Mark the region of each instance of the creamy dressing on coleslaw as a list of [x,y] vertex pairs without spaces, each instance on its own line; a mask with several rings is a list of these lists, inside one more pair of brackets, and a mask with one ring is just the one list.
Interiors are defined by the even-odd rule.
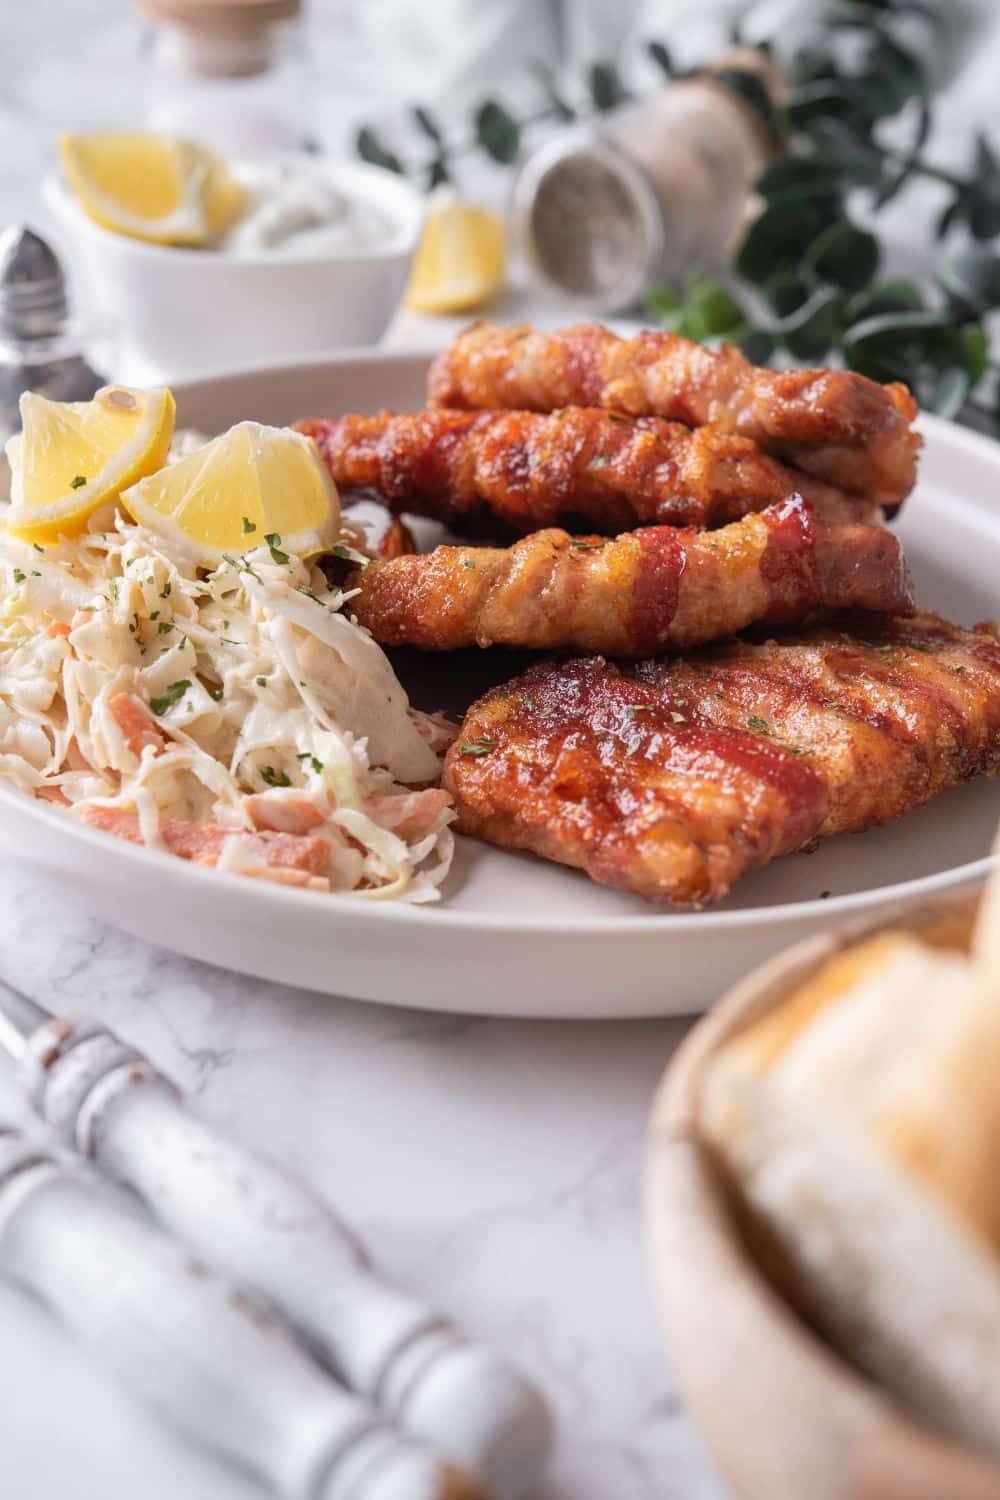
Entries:
[[[276,543],[253,548],[206,574],[161,536],[119,516],[104,529],[42,549],[15,538],[0,525],[0,775],[25,792],[63,804],[69,815],[198,861],[289,884],[415,901],[434,900],[451,861],[450,799],[440,790],[410,790],[438,779],[441,728],[413,710],[378,644],[349,618],[350,595],[330,587],[319,567],[282,552]],[[275,873],[274,849],[298,851],[283,836],[311,839],[309,864],[291,875]]]

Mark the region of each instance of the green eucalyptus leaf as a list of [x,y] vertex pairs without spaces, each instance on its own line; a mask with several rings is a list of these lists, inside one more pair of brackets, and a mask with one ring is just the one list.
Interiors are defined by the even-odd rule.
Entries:
[[576,119],[576,112],[557,89],[552,69],[542,62],[535,62],[530,66],[538,79],[545,96],[549,115],[567,124]]
[[845,321],[849,326],[880,314],[923,309],[924,303],[922,293],[913,282],[902,278],[877,282],[859,292],[849,300],[844,310]]
[[873,202],[873,207],[877,210],[888,204],[909,182],[917,168],[930,131],[932,115],[928,99],[924,97],[920,100],[917,121],[917,128],[906,155],[896,167],[887,169]]
[[493,160],[503,165],[510,165],[516,160],[520,147],[521,130],[517,121],[504,106],[495,100],[489,99],[482,103],[476,111],[474,119],[475,133],[478,143]]
[[432,114],[424,106],[414,105],[411,112],[414,120],[420,130],[436,145],[440,147],[444,144],[443,134],[440,126]]
[[428,192],[439,186],[450,182],[451,178],[447,157],[442,154],[435,157],[430,163],[427,169],[425,187]]
[[358,156],[370,164],[384,168],[402,175],[404,170],[401,160],[395,153],[385,147],[376,133],[371,127],[363,126],[358,131],[355,138],[355,149]]
[[880,255],[878,242],[874,236],[844,219],[822,230],[809,247],[804,260],[806,270],[819,280],[830,282],[848,291],[856,291],[867,285],[877,273]]
[[926,94],[928,86],[927,73],[919,57],[886,31],[878,31],[870,44],[865,64],[865,78],[879,95],[879,117],[895,115],[912,99]]
[[718,282],[702,276],[695,276],[689,282],[687,303],[689,319],[693,319],[701,331],[688,336],[707,339],[721,337],[746,324],[746,316],[744,310],[727,289]]
[[624,102],[629,96],[617,67],[611,61],[601,61],[593,64],[590,69],[588,79],[589,93],[596,109],[601,112],[607,112]]
[[769,279],[761,289],[778,318],[785,318],[794,313],[806,303],[814,290],[808,282],[804,280],[797,270],[783,272]]
[[779,271],[797,267],[811,243],[826,226],[827,218],[812,200],[781,202],[769,203],[749,228],[737,256],[735,265],[738,274],[753,283],[765,283]]
[[963,325],[959,331],[963,364],[970,381],[970,386],[975,386],[984,375],[989,367],[990,345],[988,334],[981,323],[974,322]]
[[774,337],[766,330],[749,327],[740,336],[733,335],[730,341],[737,344],[746,358],[755,364],[764,365],[770,360],[776,347]]
[[646,52],[667,78],[673,78],[675,70],[672,57],[668,48],[662,41],[655,39],[647,40],[646,47]]
[[995,238],[1000,232],[1000,160],[986,136],[980,132],[976,137],[974,163],[971,179],[959,195],[960,206],[956,216],[964,220],[973,236],[980,241]]
[[948,204],[938,217],[935,227],[935,237],[940,240],[946,237],[952,227],[967,217],[964,190],[957,193],[952,202]]
[[894,342],[924,338],[929,334],[948,331],[954,327],[952,316],[945,310],[916,309],[907,311],[894,311],[865,318],[845,329],[840,343],[845,352],[869,343],[890,344]]
[[967,370],[960,365],[951,365],[939,370],[933,378],[923,403],[938,415],[950,419],[957,416],[970,392],[972,384]]
[[937,274],[937,281],[947,296],[956,307],[975,317],[1000,306],[1000,255],[991,250],[971,248],[956,255],[946,261]]
[[799,194],[805,192],[813,196],[821,192],[833,198],[837,197],[843,188],[847,174],[841,161],[815,153],[807,155],[785,157],[770,163],[755,183],[755,191],[768,200],[790,193]]
[[775,331],[785,346],[797,359],[816,360],[828,355],[836,341],[840,323],[839,315],[842,302],[841,294],[833,287],[820,287],[795,311],[775,324]]
[[789,73],[798,88],[816,82],[831,83],[840,77],[839,64],[831,49],[814,46],[801,47],[794,58]]
[[650,316],[662,321],[677,317],[681,312],[681,302],[675,290],[667,284],[661,284],[648,288],[645,297],[645,307]]

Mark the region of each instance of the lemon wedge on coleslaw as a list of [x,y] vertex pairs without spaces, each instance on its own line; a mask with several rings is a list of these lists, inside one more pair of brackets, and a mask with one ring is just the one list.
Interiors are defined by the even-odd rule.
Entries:
[[107,230],[155,243],[197,247],[207,245],[224,233],[246,208],[250,197],[219,156],[207,145],[154,132],[114,132],[87,134],[63,134],[60,139],[60,155],[67,184],[88,217]]
[[214,566],[230,555],[267,545],[274,555],[294,554],[305,558],[331,548],[339,533],[340,509],[338,492],[312,440],[296,431],[244,421],[121,493],[121,503],[134,520],[175,541],[195,562]]
[[155,471],[165,462],[174,432],[175,404],[171,392],[164,387],[146,391],[120,386],[103,387],[90,402],[58,403],[32,392],[23,395],[20,404],[22,432],[9,440],[5,448],[11,469],[11,507],[7,517],[8,531],[28,541],[42,542],[79,533],[96,510],[119,497],[121,490]]

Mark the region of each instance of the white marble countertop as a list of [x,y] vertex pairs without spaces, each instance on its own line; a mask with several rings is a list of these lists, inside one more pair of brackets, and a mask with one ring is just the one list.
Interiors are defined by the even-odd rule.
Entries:
[[[639,1189],[645,1119],[657,1078],[684,1029],[681,1022],[572,1025],[441,1017],[333,1000],[244,978],[161,952],[54,903],[51,887],[34,875],[8,868],[0,877],[0,979],[7,979],[52,1009],[94,1013],[141,1047],[195,1097],[198,1110],[240,1141],[267,1149],[325,1193],[361,1229],[379,1262],[401,1282],[423,1293],[471,1333],[490,1339],[544,1387],[557,1415],[558,1439],[548,1479],[532,1500],[715,1500],[724,1493],[676,1401],[653,1312],[641,1241]],[[174,1440],[135,1404],[25,1295],[0,1282],[0,1492],[17,1500],[134,1500],[252,1500],[257,1487]],[[17,1108],[11,1068],[0,1058],[0,1118]]]
[[[158,951],[60,906],[42,879],[8,867],[0,873],[0,974],[53,1010],[94,1012],[132,1040],[191,1092],[205,1116],[247,1144],[264,1147],[330,1197],[361,1229],[380,1264],[477,1335],[490,1339],[544,1387],[557,1415],[557,1442],[549,1475],[534,1500],[720,1500],[724,1491],[678,1405],[654,1314],[642,1247],[639,1194],[645,1120],[656,1083],[684,1028],[680,1022],[567,1025],[448,1018],[336,1001],[243,978]],[[120,1391],[39,1305],[0,1281],[0,1496],[8,1500],[253,1500],[254,1484],[176,1441]],[[57,123],[102,95],[79,48],[114,68],[122,0],[36,0],[5,19],[5,59],[0,59],[0,219],[36,212],[35,188]],[[948,103],[944,157],[965,160],[970,127],[989,117],[995,90],[995,49],[983,47]],[[313,13],[327,23],[328,103],[352,82],[335,19],[361,13],[347,0],[318,0]],[[441,342],[449,330],[403,317],[391,332],[395,347]],[[11,1070],[0,1056],[0,1119],[17,1109]],[[27,97],[45,119],[34,125],[24,114]],[[508,310],[539,317],[536,307]]]

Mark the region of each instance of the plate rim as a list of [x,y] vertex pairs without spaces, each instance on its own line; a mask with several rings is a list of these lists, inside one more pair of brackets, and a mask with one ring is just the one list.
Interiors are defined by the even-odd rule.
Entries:
[[[553,916],[455,909],[446,900],[417,904],[338,892],[324,894],[319,910],[350,916],[363,924],[378,925],[385,919],[439,931],[487,929],[495,933],[564,936],[599,934],[603,937],[724,933],[820,920],[825,924],[874,905],[900,904],[982,880],[1000,864],[999,850],[935,873],[836,896],[733,909],[670,910],[650,905],[633,913]],[[232,889],[229,874],[182,861],[162,851],[138,846],[90,828],[0,782],[0,809],[6,804],[61,835],[115,859],[137,862],[137,870],[160,871],[167,880],[208,881],[211,889]],[[211,388],[237,380],[348,366],[362,361],[387,365],[429,365],[435,354],[429,350],[376,348],[361,346],[301,357],[296,356],[199,375],[171,386],[179,405]],[[964,450],[972,457],[1000,469],[1000,445],[988,437],[930,413],[921,413],[917,427],[930,440]],[[304,910],[302,904],[317,901],[314,892],[244,881],[243,901],[270,909]]]

